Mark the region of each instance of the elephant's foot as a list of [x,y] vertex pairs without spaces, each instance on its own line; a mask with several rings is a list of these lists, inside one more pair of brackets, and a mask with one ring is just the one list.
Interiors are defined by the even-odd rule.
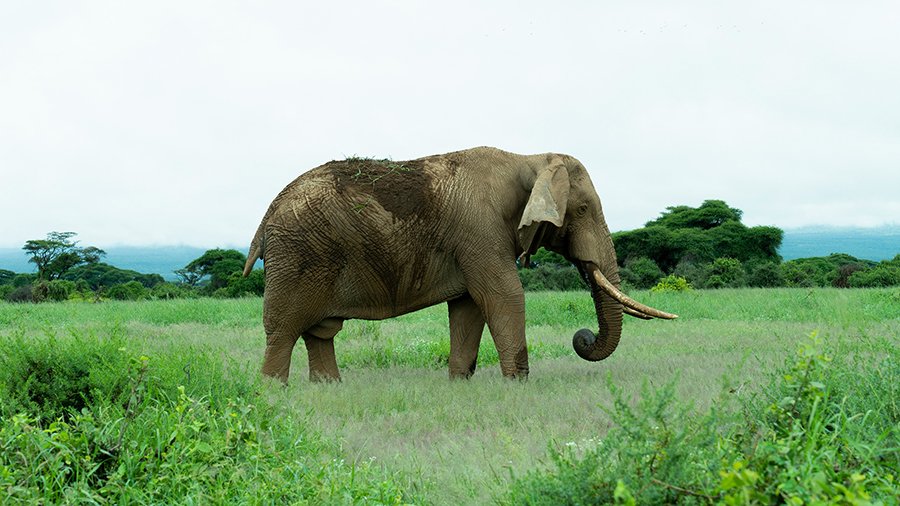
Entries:
[[322,371],[318,371],[310,369],[309,378],[311,382],[322,383],[332,383],[341,382],[341,378],[339,372],[335,374],[328,372]]
[[284,384],[287,384],[290,368],[292,346],[284,343],[276,343],[267,345],[262,369],[262,373],[266,376],[278,379]]
[[471,378],[474,373],[474,364],[470,369],[460,370],[455,370],[451,367],[449,374],[449,378],[452,380],[467,380]]
[[337,364],[334,349],[334,343],[333,339],[322,339],[304,332],[303,337],[308,352],[309,362],[309,373],[310,381],[319,382],[339,382],[341,378]]

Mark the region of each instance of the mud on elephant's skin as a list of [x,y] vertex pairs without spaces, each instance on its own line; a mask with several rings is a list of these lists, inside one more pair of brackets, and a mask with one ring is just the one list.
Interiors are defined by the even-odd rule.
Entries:
[[532,254],[541,246],[563,255],[575,264],[590,286],[600,331],[579,330],[572,339],[576,354],[589,361],[603,360],[615,350],[621,334],[623,312],[643,319],[676,317],[634,301],[620,292],[616,256],[598,196],[583,165],[573,157],[561,154],[517,155],[487,146],[400,162],[356,158],[329,162],[294,179],[271,203],[251,243],[244,274],[248,275],[258,257],[264,260],[266,285],[263,318],[267,341],[262,373],[287,381],[293,347],[301,336],[308,350],[310,379],[340,380],[332,341],[346,319],[382,320],[447,301],[451,347],[449,364],[451,377],[469,377],[474,371],[483,330],[486,323],[499,353],[502,374],[509,377],[526,377],[529,369],[526,344],[524,292],[516,271],[515,258]]

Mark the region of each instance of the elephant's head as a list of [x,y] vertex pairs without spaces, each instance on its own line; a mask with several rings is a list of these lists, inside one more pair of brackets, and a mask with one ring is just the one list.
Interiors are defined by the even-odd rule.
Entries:
[[596,334],[588,329],[580,329],[573,338],[573,346],[580,357],[590,361],[604,360],[616,349],[621,335],[623,313],[643,319],[657,318],[672,319],[678,317],[641,304],[622,293],[618,288],[620,280],[615,251],[598,196],[583,165],[574,158],[563,155],[550,154],[536,169],[533,185],[518,228],[518,238],[523,256],[528,256],[542,246],[563,255],[575,265],[590,286],[600,329]]

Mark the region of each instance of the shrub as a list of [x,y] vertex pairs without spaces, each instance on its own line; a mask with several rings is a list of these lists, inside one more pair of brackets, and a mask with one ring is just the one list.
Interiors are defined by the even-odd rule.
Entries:
[[883,261],[870,269],[864,270],[858,270],[854,272],[849,276],[848,281],[849,286],[856,287],[883,287],[900,285],[900,255],[896,255],[894,259],[887,261]]
[[673,272],[677,276],[685,278],[693,287],[703,287],[709,274],[708,269],[708,264],[706,265],[691,261],[683,260],[678,264]]
[[4,503],[25,504],[399,504],[411,502],[391,477],[369,463],[346,464],[342,459],[322,458],[334,450],[307,428],[304,417],[294,418],[257,392],[263,388],[254,375],[239,370],[227,375],[221,359],[195,351],[152,359],[126,352],[121,338],[29,339],[19,338],[0,342],[0,456],[0,486]]
[[[847,277],[857,270],[874,265],[874,262],[858,259],[852,256],[844,254],[832,254],[826,257],[812,257],[791,260],[782,264],[782,270],[787,286],[805,287],[818,286],[824,287],[833,286],[841,286],[842,269],[846,270]],[[848,268],[845,266],[855,266]]]
[[67,301],[75,291],[76,286],[74,282],[63,280],[54,280],[47,283],[47,300],[56,301]]
[[744,286],[746,282],[744,270],[739,260],[732,258],[723,257],[715,260],[708,268],[709,275],[704,284],[704,288],[714,288],[737,287]]
[[116,300],[140,300],[149,298],[149,291],[139,281],[129,281],[129,282],[111,287],[106,294],[108,297]]
[[44,301],[48,298],[49,294],[49,289],[48,282],[44,281],[39,281],[31,286],[32,302],[39,303]]
[[555,265],[540,265],[533,268],[527,268],[519,269],[518,273],[524,289],[530,291],[539,291],[550,290],[561,291],[582,290],[587,288],[577,269],[571,265],[563,267]]
[[14,287],[18,288],[31,285],[37,280],[37,274],[16,274],[12,279],[12,283]]
[[6,300],[9,302],[33,302],[34,300],[32,293],[32,287],[29,283],[29,285],[25,285],[14,288],[10,293],[6,295]]
[[627,261],[624,267],[620,271],[620,275],[622,282],[639,289],[646,289],[651,287],[658,283],[661,278],[665,275],[656,263],[649,258],[641,257],[636,259]]
[[26,339],[20,335],[11,339],[0,341],[0,394],[6,409],[14,412],[27,411],[43,423],[48,423],[80,410],[98,397],[115,398],[123,392],[126,378],[121,375],[128,365],[128,360],[120,350],[125,344],[119,336],[106,340],[87,339],[80,337],[60,341],[53,337],[42,339]]
[[758,263],[749,268],[749,273],[747,277],[747,284],[752,287],[775,287],[784,286],[785,283],[782,271],[779,265],[773,262]]
[[[645,386],[636,406],[607,379],[615,403],[609,413],[615,425],[602,440],[584,445],[574,442],[550,449],[551,467],[516,478],[501,503],[509,504],[848,504],[895,504],[900,491],[897,473],[900,463],[896,443],[900,438],[900,406],[895,402],[900,393],[900,355],[893,342],[872,343],[880,358],[844,356],[844,363],[837,363],[814,332],[784,364],[761,394],[737,399],[725,388],[722,399],[703,415],[696,415],[675,399],[673,383],[654,391]],[[729,399],[739,401],[737,408],[729,408]]]
[[190,289],[169,282],[165,282],[157,285],[152,288],[150,292],[150,296],[155,299],[162,299],[167,300],[171,299],[196,297],[196,294]]
[[265,288],[265,277],[263,269],[257,269],[252,271],[246,278],[238,272],[233,273],[228,279],[228,283],[224,290],[227,297],[258,296],[262,296]]
[[651,291],[656,292],[677,292],[688,291],[692,289],[691,285],[685,278],[672,274],[660,280],[658,284],[651,288]]

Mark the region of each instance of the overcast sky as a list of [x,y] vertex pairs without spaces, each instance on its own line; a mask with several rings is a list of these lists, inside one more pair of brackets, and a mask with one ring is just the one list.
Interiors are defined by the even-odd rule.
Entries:
[[186,244],[206,247],[248,244],[269,202],[292,178],[324,162],[353,155],[407,159],[487,144],[518,153],[562,152],[577,156],[589,169],[612,231],[637,228],[671,204],[699,205],[704,199],[721,199],[744,211],[744,223],[788,228],[815,224],[869,226],[900,222],[900,8],[896,2],[543,2],[23,2],[3,1],[0,12],[0,246],[19,246],[52,230],[78,232],[83,245]]

